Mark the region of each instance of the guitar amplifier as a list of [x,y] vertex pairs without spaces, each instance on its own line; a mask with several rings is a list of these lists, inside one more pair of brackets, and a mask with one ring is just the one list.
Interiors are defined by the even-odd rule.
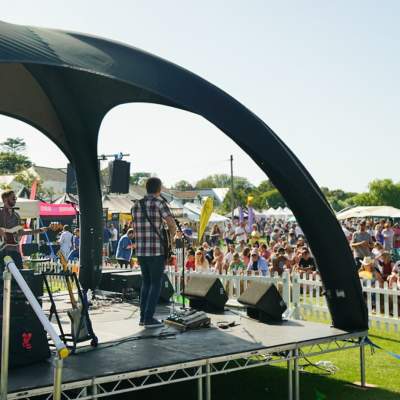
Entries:
[[113,291],[111,285],[111,279],[112,275],[117,274],[123,274],[133,272],[129,270],[113,269],[111,270],[103,270],[101,274],[101,278],[100,282],[99,287],[100,290],[109,291]]
[[[44,283],[42,274],[36,273],[30,269],[23,269],[19,271],[36,298],[43,296],[43,285]],[[11,298],[18,298],[25,299],[25,295],[24,295],[15,279],[12,279],[11,288]],[[3,288],[4,284],[2,275],[0,273],[0,297],[3,293]]]

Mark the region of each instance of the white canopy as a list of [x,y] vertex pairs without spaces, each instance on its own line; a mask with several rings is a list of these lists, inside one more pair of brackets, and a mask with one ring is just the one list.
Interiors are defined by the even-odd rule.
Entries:
[[352,218],[380,217],[389,218],[400,218],[400,209],[388,206],[360,206],[354,207],[337,213],[337,219],[342,220]]
[[[191,203],[185,203],[183,206],[183,211],[187,218],[193,221],[199,221],[200,216],[201,212],[201,206],[197,204]],[[209,223],[223,223],[229,221],[229,218],[223,216],[216,213],[212,213],[210,218]]]
[[102,200],[103,204],[103,208],[107,208],[109,213],[122,213],[129,214],[131,213],[131,209],[133,205],[132,197],[127,194],[123,196],[115,195],[104,195]]
[[[35,218],[39,217],[39,203],[41,203],[37,200],[31,200],[23,198],[18,198],[16,204],[17,212],[20,216],[22,219],[31,218]],[[0,197],[0,207],[3,207],[3,203]]]

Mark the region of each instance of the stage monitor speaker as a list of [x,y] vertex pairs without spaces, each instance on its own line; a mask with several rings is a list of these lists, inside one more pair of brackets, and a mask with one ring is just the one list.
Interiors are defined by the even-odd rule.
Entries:
[[130,164],[129,162],[121,160],[115,160],[109,163],[109,193],[129,193]]
[[[123,293],[132,288],[139,296],[141,290],[142,278],[141,272],[130,271],[122,272],[124,271],[114,272],[107,277],[104,273],[102,276],[102,283],[100,289],[118,293]],[[167,275],[163,274],[162,278],[161,289],[160,293],[159,302],[164,303],[168,303],[173,295],[174,291],[173,287]],[[108,287],[110,289],[101,289],[104,287]]]
[[224,307],[228,299],[228,297],[221,282],[218,278],[213,276],[191,275],[186,285],[184,294],[190,301],[190,307],[195,309],[213,312],[224,312]]
[[256,281],[251,281],[248,286],[248,287],[238,299],[239,302],[247,306],[247,313],[249,317],[257,319],[263,322],[278,322],[282,321],[282,314],[286,311],[287,307],[275,285],[264,282]]
[[111,278],[113,274],[124,273],[126,273],[133,272],[129,270],[113,269],[111,270],[102,270],[101,278],[99,286],[100,291],[101,290],[108,291],[112,291],[111,284]]
[[[45,360],[50,357],[50,352],[46,334],[40,322],[34,313],[30,305],[25,302],[13,302],[11,304],[10,331],[10,335],[9,364],[10,368],[25,366],[41,361]],[[0,318],[0,335],[1,329],[2,318]]]
[[68,162],[67,168],[67,172],[66,189],[66,193],[74,194],[78,194],[77,184],[76,177],[76,173],[74,167],[69,163]]
[[26,244],[22,244],[22,251],[23,255],[27,257],[38,252],[39,250],[39,245],[36,243],[24,243]]

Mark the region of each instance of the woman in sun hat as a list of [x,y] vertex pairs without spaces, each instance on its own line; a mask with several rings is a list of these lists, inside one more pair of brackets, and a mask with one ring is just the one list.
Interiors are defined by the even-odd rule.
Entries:
[[360,278],[366,281],[370,280],[372,285],[374,285],[377,280],[382,287],[384,281],[381,274],[378,269],[377,269],[375,260],[371,257],[369,256],[365,256],[361,262],[361,266],[358,272],[358,274]]

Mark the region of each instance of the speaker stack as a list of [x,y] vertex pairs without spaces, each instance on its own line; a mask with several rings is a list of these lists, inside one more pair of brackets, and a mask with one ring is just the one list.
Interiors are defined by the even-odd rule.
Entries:
[[66,193],[73,194],[78,194],[78,193],[75,168],[74,170],[73,166],[69,163],[68,162],[67,169],[67,174],[66,189]]
[[129,193],[130,164],[129,162],[121,160],[114,160],[109,163],[109,180],[108,184],[110,193]]
[[199,310],[210,312],[224,312],[224,307],[228,299],[226,292],[223,287],[221,282],[218,277],[197,275],[191,275],[185,288],[184,295],[190,300],[190,307]]
[[287,307],[275,285],[264,282],[253,281],[248,286],[248,287],[239,298],[238,302],[245,305],[247,309],[247,315],[262,322],[275,323],[282,321],[282,314],[286,311]]
[[[42,325],[15,280],[12,280],[11,293],[10,318],[9,355],[9,368],[29,365],[46,359],[50,357],[50,351],[46,333]],[[31,270],[20,270],[21,274],[37,299],[41,304],[41,296],[43,296],[43,278],[40,274],[36,274]],[[3,303],[3,281],[0,277],[0,302]],[[0,313],[0,336],[2,333],[2,321],[3,315]]]

